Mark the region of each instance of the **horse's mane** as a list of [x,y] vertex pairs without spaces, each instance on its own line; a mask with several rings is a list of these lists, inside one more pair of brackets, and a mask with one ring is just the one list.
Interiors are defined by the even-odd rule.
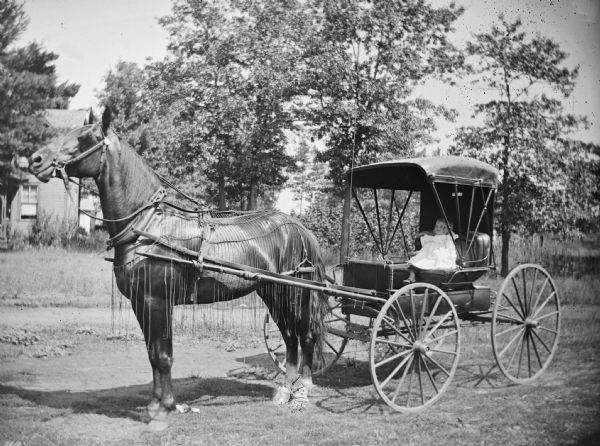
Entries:
[[134,181],[128,181],[123,183],[123,196],[128,198],[133,203],[139,206],[147,202],[150,197],[161,186],[161,182],[159,178],[147,161],[125,142],[115,133],[118,138],[120,146],[119,154],[121,161],[122,170],[121,174],[124,178],[135,179]]

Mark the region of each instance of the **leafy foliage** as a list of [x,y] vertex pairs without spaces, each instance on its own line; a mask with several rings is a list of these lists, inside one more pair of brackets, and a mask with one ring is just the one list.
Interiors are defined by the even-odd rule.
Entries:
[[2,106],[0,110],[0,178],[11,172],[11,161],[15,155],[28,155],[48,137],[52,136],[42,118],[43,110],[47,108],[67,108],[69,101],[78,92],[79,86],[65,82],[58,83],[53,62],[59,57],[55,54],[47,51],[39,44],[34,42],[20,48],[15,48],[11,46],[28,25],[28,20],[24,12],[22,4],[12,0],[0,2],[0,102]]
[[295,44],[294,19],[299,10],[297,2],[225,1],[194,2],[187,0],[180,0],[175,3],[172,16],[163,18],[161,22],[169,32],[171,39],[169,47],[173,54],[173,71],[168,73],[179,91],[183,113],[181,117],[182,122],[192,122],[198,129],[197,140],[203,142],[192,147],[187,156],[196,155],[202,159],[206,176],[214,186],[208,188],[209,194],[216,195],[220,208],[243,195],[241,208],[256,209],[258,196],[265,194],[270,188],[282,185],[286,179],[282,172],[286,169],[294,169],[293,160],[285,152],[286,139],[283,130],[292,127],[292,118],[284,104],[293,90],[289,73],[293,73],[298,51]]
[[497,98],[475,106],[475,114],[483,119],[481,125],[460,128],[451,152],[481,159],[499,168],[501,175],[499,190],[499,220],[502,237],[502,274],[508,273],[508,252],[511,231],[518,230],[528,232],[569,232],[589,221],[597,220],[599,213],[598,202],[591,199],[598,186],[591,174],[591,146],[572,140],[569,136],[573,131],[586,124],[585,118],[563,113],[561,98],[571,94],[577,75],[577,69],[570,70],[562,66],[567,56],[554,41],[538,35],[530,39],[521,30],[521,21],[508,22],[500,15],[498,24],[488,33],[475,34],[475,41],[468,43],[467,51],[473,58],[473,72],[477,75],[476,82],[497,91]]
[[329,163],[331,177],[337,186],[343,184],[343,173],[354,162],[362,164],[387,158],[410,155],[431,140],[430,132],[435,128],[433,117],[440,115],[452,120],[454,113],[427,100],[409,98],[414,88],[428,76],[448,76],[462,65],[462,56],[446,39],[453,23],[463,11],[454,6],[436,9],[421,1],[383,1],[335,0],[337,1],[314,1],[316,26],[306,45],[306,66],[302,77],[309,101],[308,108],[303,105],[304,99],[297,105],[303,108],[300,114],[316,128],[319,137],[325,137],[327,147],[317,159]]

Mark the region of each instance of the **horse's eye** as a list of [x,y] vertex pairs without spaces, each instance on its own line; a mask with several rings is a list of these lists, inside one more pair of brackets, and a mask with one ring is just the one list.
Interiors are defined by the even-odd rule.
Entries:
[[67,154],[72,155],[78,152],[79,148],[79,145],[77,145],[73,147],[66,150],[65,151]]

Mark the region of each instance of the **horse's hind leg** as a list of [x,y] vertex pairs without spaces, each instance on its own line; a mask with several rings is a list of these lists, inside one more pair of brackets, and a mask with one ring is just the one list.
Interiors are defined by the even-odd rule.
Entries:
[[140,299],[134,309],[145,339],[150,362],[153,370],[153,397],[148,407],[149,413],[153,419],[163,418],[171,410],[175,409],[175,402],[172,389],[171,376],[171,370],[173,359],[171,322],[172,318],[172,308],[168,308],[165,298],[150,296],[144,299]]
[[300,308],[300,317],[296,325],[298,327],[297,334],[299,339],[302,357],[299,373],[305,387],[310,388],[313,386],[312,375],[314,348],[314,340],[310,325],[310,291],[303,289],[302,294]]
[[[285,373],[286,379],[286,385],[285,387],[289,389],[298,376],[298,338],[296,328],[296,318],[294,314],[293,295],[288,292],[289,288],[269,284],[262,287],[257,291],[267,306],[271,315],[273,320],[277,325],[281,334],[286,347]],[[275,402],[285,402],[285,396],[278,393],[275,397]]]

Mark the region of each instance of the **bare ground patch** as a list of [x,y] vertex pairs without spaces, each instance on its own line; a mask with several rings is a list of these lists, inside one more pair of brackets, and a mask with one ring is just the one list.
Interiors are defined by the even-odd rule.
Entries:
[[[167,430],[159,432],[152,431],[145,409],[151,394],[151,375],[144,344],[134,326],[115,335],[111,330],[111,310],[2,307],[3,320],[0,324],[0,356],[0,438],[18,444],[102,444],[348,444],[545,444],[593,444],[600,438],[600,320],[598,306],[581,309],[566,308],[563,333],[557,354],[549,370],[532,385],[511,386],[493,366],[487,326],[466,328],[459,369],[449,390],[437,404],[423,414],[409,416],[390,411],[378,398],[371,383],[363,346],[350,344],[343,358],[331,372],[314,380],[317,385],[308,410],[301,414],[292,414],[273,405],[270,400],[278,379],[257,333],[178,333],[175,343],[174,387],[178,401],[200,409],[199,413],[171,414]],[[61,345],[68,346],[64,354],[40,356],[33,353]],[[18,355],[10,349],[22,349]]]

